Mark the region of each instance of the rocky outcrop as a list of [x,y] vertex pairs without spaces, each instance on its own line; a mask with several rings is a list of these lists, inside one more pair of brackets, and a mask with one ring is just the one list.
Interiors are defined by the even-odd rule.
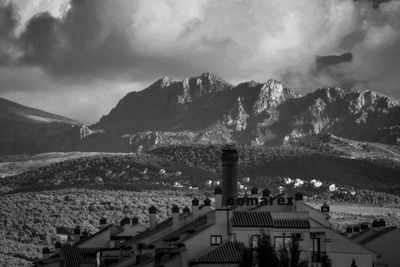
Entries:
[[282,83],[275,80],[270,80],[266,83],[262,84],[258,97],[254,105],[254,110],[255,114],[259,114],[264,111],[272,108],[276,108],[280,104],[291,98],[300,96],[284,86]]
[[242,98],[238,96],[236,104],[231,110],[225,117],[223,124],[227,126],[229,128],[231,128],[236,131],[242,131],[246,129],[247,123],[247,119],[250,117],[245,110],[242,103]]
[[84,139],[91,135],[96,134],[103,134],[106,132],[102,129],[100,129],[94,130],[90,129],[87,125],[82,125],[80,128],[80,139]]
[[[310,135],[329,133],[348,138],[359,140],[397,144],[394,137],[389,137],[393,141],[388,142],[388,134],[393,136],[394,132],[387,129],[400,125],[400,101],[370,90],[359,92],[351,92],[347,93],[339,88],[324,88],[297,99],[293,102],[283,104],[278,122],[281,126],[285,121],[290,123],[285,126],[287,132],[283,139],[287,140],[293,140]],[[387,134],[383,134],[386,130]]]
[[181,82],[182,86],[182,93],[178,97],[178,104],[187,104],[197,100],[206,95],[218,92],[232,87],[232,86],[224,81],[220,78],[213,74],[209,73],[203,73],[202,75],[195,77],[185,79]]

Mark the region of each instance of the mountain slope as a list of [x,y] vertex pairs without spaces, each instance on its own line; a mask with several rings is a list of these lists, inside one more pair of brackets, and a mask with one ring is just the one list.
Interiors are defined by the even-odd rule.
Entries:
[[36,109],[21,105],[5,99],[0,98],[0,154],[36,153],[46,151],[59,150],[63,148],[63,143],[70,142],[66,139],[65,133],[71,130],[72,126],[80,126],[79,122],[60,116]]
[[205,73],[199,76],[186,79],[182,81],[172,81],[167,78],[160,79],[149,87],[139,92],[133,92],[124,97],[110,113],[90,128],[96,130],[102,130],[104,134],[89,137],[87,143],[108,143],[107,149],[134,150],[142,145],[145,149],[157,145],[180,143],[218,143],[235,141],[247,143],[257,139],[259,135],[258,130],[261,124],[265,124],[276,119],[276,106],[290,99],[300,96],[273,79],[265,83],[247,82],[234,86],[209,73]]
[[167,78],[160,79],[145,90],[138,92],[133,92],[124,97],[108,115],[102,118],[95,128],[101,128],[121,134],[129,132],[152,131],[203,131],[219,124],[227,126],[236,126],[231,129],[242,130],[240,126],[230,121],[235,119],[239,120],[246,116],[246,112],[253,112],[257,115],[283,101],[298,95],[287,89],[280,83],[271,80],[264,84],[252,82],[240,84],[236,86],[229,84],[212,74],[205,73],[199,76],[179,81],[172,81]]
[[380,142],[390,144],[400,144],[400,101],[372,91],[354,92],[346,92],[338,88],[321,88],[302,97],[276,80],[270,80],[264,83],[250,82],[241,83],[235,86],[210,73],[204,74],[181,81],[173,81],[167,78],[161,78],[143,91],[128,93],[107,116],[103,116],[97,124],[90,126],[91,130],[101,134],[91,135],[82,141],[81,148],[86,149],[103,149],[113,151],[134,151],[162,145],[200,143],[205,144],[232,142],[260,145],[277,145],[296,142],[309,136],[331,133],[343,137],[363,141]]
[[83,125],[62,117],[3,101],[0,111],[0,124],[4,125],[0,131],[0,143],[1,153],[11,153],[61,151],[85,151],[120,152],[145,151],[159,146],[201,144],[218,144],[230,142],[258,145],[279,145],[299,142],[309,137],[330,134],[349,139],[395,145],[400,144],[400,101],[373,91],[347,92],[338,88],[321,88],[303,96],[286,87],[280,81],[272,80],[262,83],[251,81],[233,85],[210,73],[204,73],[198,76],[176,81],[165,77],[158,80],[144,90],[130,93],[121,99],[108,115],[102,117],[99,122],[91,126]]
[[54,122],[72,124],[79,124],[77,121],[57,115],[40,110],[25,106],[8,100],[0,97],[0,123],[9,122],[13,121],[14,122],[20,122],[36,124],[44,124]]
[[324,133],[332,133],[338,136],[364,141],[380,142],[390,144],[398,144],[400,135],[400,102],[396,100],[373,91],[353,92],[348,93],[338,88],[326,88],[324,89],[319,89],[301,98],[296,99],[283,103],[279,108],[280,115],[279,120],[274,126],[274,131],[280,133],[282,138],[286,141],[293,140],[301,137]]

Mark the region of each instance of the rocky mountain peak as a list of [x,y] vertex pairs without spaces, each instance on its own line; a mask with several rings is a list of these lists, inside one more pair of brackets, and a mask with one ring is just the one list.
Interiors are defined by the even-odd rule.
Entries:
[[354,108],[359,109],[357,110],[366,109],[376,109],[389,108],[400,105],[400,101],[382,94],[376,92],[371,90],[366,90],[362,91],[359,91],[353,92],[349,94],[350,102]]
[[[300,95],[287,88],[281,82],[271,79],[265,83],[261,84],[260,92],[256,101],[254,105],[254,110],[256,114],[258,114],[268,109],[277,107],[278,105],[291,98],[299,97]],[[253,87],[256,85],[253,83],[248,84]]]
[[214,74],[206,72],[198,76],[189,78],[185,78],[182,82],[182,90],[180,95],[178,95],[178,104],[184,104],[192,102],[201,97],[205,95],[221,91],[226,89],[232,87],[232,86]]
[[214,74],[209,72],[205,72],[207,73],[203,73],[196,78],[200,78],[203,82],[211,84],[219,83],[224,82],[221,78]]
[[321,99],[326,102],[329,103],[333,102],[339,99],[343,99],[345,97],[346,93],[343,89],[336,87],[328,87],[326,88],[320,88],[315,91],[315,92],[311,94],[316,97]]
[[165,76],[161,78],[160,78],[149,87],[152,88],[164,88],[169,87],[172,82],[172,81],[169,77]]

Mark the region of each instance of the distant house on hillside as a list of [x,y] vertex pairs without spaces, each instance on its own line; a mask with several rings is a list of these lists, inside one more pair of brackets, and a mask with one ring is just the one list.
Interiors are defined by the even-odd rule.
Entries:
[[68,238],[73,235],[73,232],[74,228],[71,228],[62,226],[60,227],[56,227],[56,237],[59,242],[64,243],[68,242]]
[[95,179],[95,183],[99,185],[103,185],[104,183],[104,182],[103,178],[99,177],[96,177]]

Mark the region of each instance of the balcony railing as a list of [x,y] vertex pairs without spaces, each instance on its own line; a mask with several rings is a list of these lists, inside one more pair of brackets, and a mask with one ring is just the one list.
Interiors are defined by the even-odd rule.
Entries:
[[318,263],[322,262],[322,259],[325,255],[326,257],[326,252],[312,252],[311,259],[313,263]]

